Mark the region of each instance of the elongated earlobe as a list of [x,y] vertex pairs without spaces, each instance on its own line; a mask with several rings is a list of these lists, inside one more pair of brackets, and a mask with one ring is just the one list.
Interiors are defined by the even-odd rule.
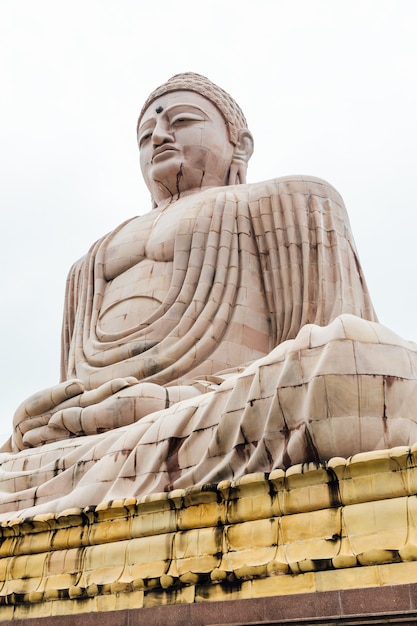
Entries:
[[238,140],[235,147],[230,168],[228,184],[231,185],[246,183],[246,176],[248,161],[253,153],[254,145],[253,137],[248,129],[240,129],[238,136]]

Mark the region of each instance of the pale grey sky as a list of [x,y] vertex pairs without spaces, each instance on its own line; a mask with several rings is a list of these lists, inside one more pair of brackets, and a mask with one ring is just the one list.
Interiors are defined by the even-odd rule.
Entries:
[[365,274],[380,320],[404,337],[416,340],[417,202],[415,198],[417,122],[417,3],[412,0],[235,0],[139,2],[135,0],[0,0],[0,201],[2,221],[1,265],[3,272],[0,324],[2,335],[0,405],[0,439],[9,435],[14,409],[27,395],[58,382],[61,319],[66,275],[71,263],[83,254],[96,239],[129,217],[150,210],[149,196],[140,175],[135,134],[136,118],[148,92],[175,73],[192,70],[206,75],[235,96],[245,112],[255,139],[255,153],[249,168],[249,182],[290,174],[310,174],[327,179],[345,198]]

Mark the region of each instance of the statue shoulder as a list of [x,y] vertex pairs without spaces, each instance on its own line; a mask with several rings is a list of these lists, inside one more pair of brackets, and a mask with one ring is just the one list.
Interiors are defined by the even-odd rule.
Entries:
[[251,201],[259,198],[282,194],[291,195],[298,194],[309,195],[313,195],[318,197],[331,199],[338,204],[344,206],[343,200],[339,192],[329,183],[325,180],[317,177],[306,175],[293,175],[287,176],[279,177],[264,181],[243,185],[247,188]]
[[85,261],[88,255],[86,254],[85,254],[72,264],[68,273],[67,278],[67,282],[71,281],[79,275],[81,271],[84,266]]

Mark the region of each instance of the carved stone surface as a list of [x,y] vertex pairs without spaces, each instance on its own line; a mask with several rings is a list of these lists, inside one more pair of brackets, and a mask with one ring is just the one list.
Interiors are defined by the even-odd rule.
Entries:
[[[117,611],[180,604],[195,604],[330,592],[408,584],[417,578],[416,484],[417,480],[417,446],[356,455],[350,460],[334,459],[325,466],[295,466],[286,471],[276,469],[268,476],[261,474],[248,475],[234,482],[226,481],[218,485],[129,499],[84,509],[71,509],[57,514],[39,515],[30,519],[17,518],[1,524],[0,573],[0,620],[77,614],[93,611]],[[323,600],[321,616],[328,615],[333,602]],[[366,612],[366,607],[350,607],[351,614]]]
[[332,457],[414,443],[417,439],[416,406],[417,392],[417,347],[377,324],[353,241],[344,205],[338,193],[322,180],[301,176],[245,185],[246,169],[254,145],[242,111],[230,96],[202,76],[187,74],[175,76],[149,96],[139,116],[138,135],[142,173],[151,193],[153,211],[125,223],[92,246],[88,254],[73,266],[68,279],[63,332],[63,382],[26,400],[14,416],[14,435],[0,456],[0,510],[2,519],[88,506],[111,500],[234,479],[254,471],[268,472],[303,462],[322,462]]

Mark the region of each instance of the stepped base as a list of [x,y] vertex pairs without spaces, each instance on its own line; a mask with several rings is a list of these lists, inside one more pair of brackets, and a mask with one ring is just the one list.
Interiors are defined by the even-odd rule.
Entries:
[[83,626],[131,626],[142,624],[149,626],[199,626],[203,625],[218,626],[238,626],[287,624],[332,625],[361,625],[384,624],[407,626],[417,624],[417,583],[376,588],[346,590],[284,596],[215,602],[200,604],[185,604],[147,608],[97,612],[61,616],[39,617],[30,619],[8,620],[1,623],[5,626],[79,626],[81,619]]
[[253,474],[232,482],[118,501],[87,508],[3,522],[0,528],[0,624],[52,625],[93,624],[122,626],[174,624],[328,624],[417,623],[417,445],[357,455],[348,460],[334,459],[324,466],[302,465],[269,474]]

